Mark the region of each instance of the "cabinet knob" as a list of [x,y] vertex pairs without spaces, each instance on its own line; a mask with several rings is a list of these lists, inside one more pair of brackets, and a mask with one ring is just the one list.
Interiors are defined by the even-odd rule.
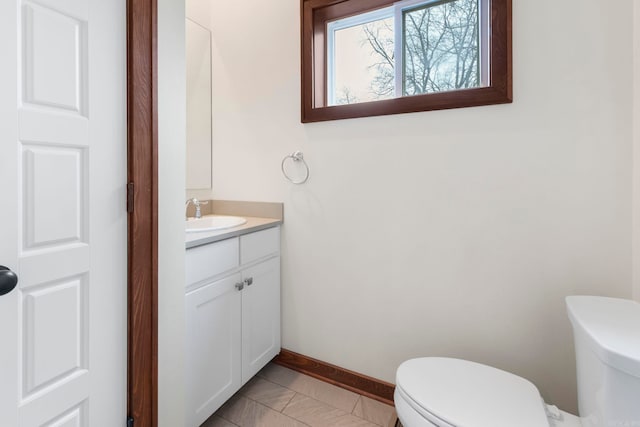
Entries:
[[238,291],[244,290],[243,289],[244,287],[244,283],[242,282],[238,283],[236,283],[235,286]]
[[248,285],[246,286],[251,286],[253,283],[253,278],[251,277],[252,278],[248,278],[244,280],[244,284]]

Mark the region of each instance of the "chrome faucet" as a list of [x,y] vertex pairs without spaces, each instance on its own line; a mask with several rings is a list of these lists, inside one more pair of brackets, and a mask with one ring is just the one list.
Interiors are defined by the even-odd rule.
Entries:
[[[196,198],[191,198],[186,201],[185,205],[185,209],[190,205],[188,204],[192,204],[194,205],[196,210],[194,216],[196,219],[200,219],[202,217],[201,208],[202,205],[206,205],[210,202],[206,201],[201,201]],[[186,214],[187,218],[188,220],[188,214],[187,216]]]

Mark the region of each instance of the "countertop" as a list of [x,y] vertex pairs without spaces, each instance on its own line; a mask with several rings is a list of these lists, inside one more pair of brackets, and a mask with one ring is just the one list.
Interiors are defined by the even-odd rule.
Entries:
[[188,249],[226,239],[277,226],[283,223],[282,219],[242,216],[248,221],[244,224],[236,227],[219,230],[188,233],[185,232],[185,243],[186,249]]

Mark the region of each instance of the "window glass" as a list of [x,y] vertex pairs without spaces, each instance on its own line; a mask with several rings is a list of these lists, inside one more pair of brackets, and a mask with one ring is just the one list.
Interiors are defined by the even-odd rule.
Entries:
[[328,24],[328,105],[341,105],[477,87],[481,86],[480,73],[480,22],[478,0],[421,1],[407,0],[396,3],[391,7],[334,21]]
[[394,20],[391,16],[369,22],[338,29],[332,32],[333,43],[329,88],[329,105],[340,105],[394,98]]
[[479,46],[479,15],[478,0],[456,0],[447,2],[425,4],[402,12],[404,46],[403,51],[403,72],[402,91],[405,96],[477,87],[481,86],[479,68],[480,55]]

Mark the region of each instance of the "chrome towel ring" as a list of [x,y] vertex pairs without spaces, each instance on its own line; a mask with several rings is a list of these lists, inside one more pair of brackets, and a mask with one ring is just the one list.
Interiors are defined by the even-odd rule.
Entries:
[[[282,172],[286,179],[292,183],[298,185],[306,183],[308,181],[310,174],[310,169],[308,165],[304,159],[303,153],[301,151],[297,151],[287,156],[282,160],[281,167]],[[305,169],[305,175],[303,179],[296,181],[289,176],[285,170],[285,164],[289,159],[293,160],[294,164],[300,162],[304,165]]]

